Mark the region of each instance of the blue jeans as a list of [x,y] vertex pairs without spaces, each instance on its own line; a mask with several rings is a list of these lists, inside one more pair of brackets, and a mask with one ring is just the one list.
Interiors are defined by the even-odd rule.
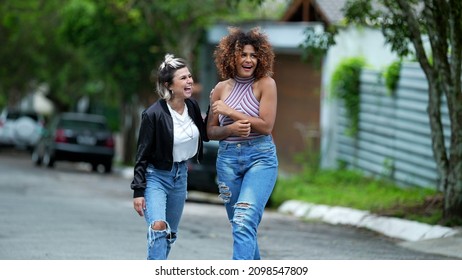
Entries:
[[[177,237],[178,228],[187,196],[187,166],[185,162],[174,163],[172,170],[168,171],[156,169],[149,163],[146,172],[146,184],[145,196],[146,208],[144,212],[145,219],[148,226],[147,241],[148,241],[147,252],[147,260],[153,259],[157,260],[161,259],[165,260],[168,256],[172,245],[175,241]],[[157,221],[165,222],[167,226],[165,230],[153,230],[151,226]]]
[[278,171],[278,161],[275,147],[272,137],[269,135],[246,141],[237,143],[220,141],[216,164],[220,196],[224,201],[229,221],[232,223],[233,243],[233,259],[260,259],[260,254],[257,239],[257,233],[258,227],[261,221],[264,209],[273,190],[276,182]]

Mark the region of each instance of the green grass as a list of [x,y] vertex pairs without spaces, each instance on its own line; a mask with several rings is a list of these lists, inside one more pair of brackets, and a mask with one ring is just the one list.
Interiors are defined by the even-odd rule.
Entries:
[[434,190],[428,188],[416,187],[400,187],[386,180],[382,179],[369,178],[356,171],[343,170],[337,171],[322,170],[315,173],[307,171],[289,178],[279,178],[271,199],[272,207],[277,207],[287,200],[296,200],[319,204],[348,207],[363,210],[367,210],[373,213],[419,221],[430,224],[437,224],[441,222],[442,218],[441,194]]

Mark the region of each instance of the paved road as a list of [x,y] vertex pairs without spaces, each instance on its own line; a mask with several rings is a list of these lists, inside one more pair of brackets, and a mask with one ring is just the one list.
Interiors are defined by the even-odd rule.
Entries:
[[[129,179],[121,177],[116,172],[109,174],[92,173],[87,165],[58,162],[55,169],[33,166],[27,153],[0,149],[0,219],[1,223],[0,240],[0,259],[7,260],[145,260],[145,227],[144,220],[136,215],[132,207]],[[279,260],[363,260],[369,259],[390,260],[411,259],[409,260],[449,259],[443,256],[414,251],[397,245],[396,241],[366,230],[344,226],[337,226],[313,222],[303,222],[296,218],[267,210],[264,216],[259,234],[261,252],[264,259]],[[202,203],[195,201],[196,194],[192,192],[187,203],[180,230],[179,239],[172,250],[171,259],[182,260],[230,260],[232,242],[229,225],[226,220],[223,206],[218,204]]]

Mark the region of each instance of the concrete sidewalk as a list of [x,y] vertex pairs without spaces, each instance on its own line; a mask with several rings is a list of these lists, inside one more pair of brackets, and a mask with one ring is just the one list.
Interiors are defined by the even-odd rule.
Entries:
[[422,223],[397,218],[378,216],[367,211],[358,210],[345,207],[318,205],[294,200],[290,200],[283,203],[278,209],[279,212],[296,216],[302,219],[320,220],[327,223],[334,224],[349,225],[364,228],[378,232],[386,236],[402,240],[398,245],[415,250],[430,253],[434,253],[456,258],[462,259],[462,231],[458,229],[436,225],[434,226]]

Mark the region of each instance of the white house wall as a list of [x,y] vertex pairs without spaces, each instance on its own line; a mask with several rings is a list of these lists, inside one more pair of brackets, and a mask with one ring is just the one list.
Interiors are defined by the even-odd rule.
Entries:
[[321,165],[324,168],[331,168],[336,166],[337,152],[338,148],[337,129],[337,110],[338,106],[336,100],[330,97],[329,89],[332,75],[339,63],[345,58],[362,56],[365,60],[368,67],[375,69],[385,69],[387,66],[398,58],[385,43],[384,38],[380,30],[365,28],[358,28],[350,27],[339,32],[336,37],[336,45],[330,48],[325,58],[323,65],[321,97],[321,152],[322,156]]

